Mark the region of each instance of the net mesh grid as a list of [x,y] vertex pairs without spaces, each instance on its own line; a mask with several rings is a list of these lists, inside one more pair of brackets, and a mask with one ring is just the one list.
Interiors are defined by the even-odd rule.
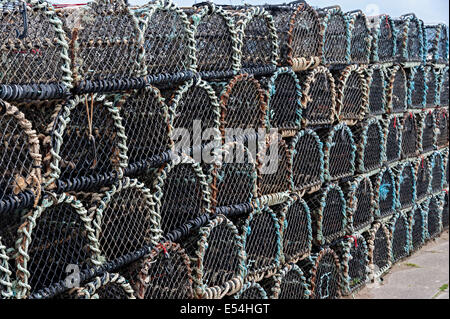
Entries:
[[427,55],[426,60],[433,63],[443,64],[448,62],[449,41],[448,36],[448,29],[446,25],[442,24],[435,25],[425,25],[425,33],[427,41],[426,44]]
[[407,75],[405,69],[399,65],[396,65],[391,68],[387,69],[388,75],[388,90],[387,94],[388,102],[388,110],[392,113],[396,113],[405,111],[407,107],[407,100],[408,88]]
[[391,163],[400,160],[401,155],[402,135],[403,130],[402,125],[402,116],[398,114],[391,114],[386,117],[384,121],[385,133],[385,155],[386,163]]
[[443,229],[448,229],[449,227],[449,202],[448,189],[446,190],[444,190],[444,204],[442,212],[442,221],[441,221]]
[[365,64],[369,64],[370,60],[370,56],[372,47],[372,36],[367,22],[367,18],[363,12],[359,11],[354,12],[350,12],[346,14],[350,16],[351,32],[351,44],[350,42],[351,52],[350,59],[351,63]]
[[382,120],[377,118],[369,118],[351,127],[354,139],[357,144],[357,170],[361,173],[366,173],[379,168],[385,160],[385,153],[384,132]]
[[415,205],[413,209],[409,213],[410,225],[410,229],[411,251],[415,251],[421,247],[424,244],[426,235],[426,229],[427,217],[426,212],[424,208],[424,204],[418,204],[420,205]]
[[307,278],[302,270],[298,265],[289,263],[274,276],[273,279],[274,284],[271,290],[272,292],[271,299],[309,299],[311,294],[310,286]]
[[235,299],[248,299],[246,300],[268,299],[268,297],[267,293],[264,289],[259,283],[253,282],[248,282],[243,285],[243,286],[241,290],[232,297]]
[[426,106],[429,107],[434,107],[438,105],[439,105],[440,101],[439,100],[439,73],[438,69],[434,68],[434,66],[427,66],[425,67],[426,71],[426,84],[427,88],[426,97]]
[[445,147],[449,145],[449,120],[448,109],[442,108],[434,110],[434,115],[436,122],[437,129],[436,130],[436,143],[438,147]]
[[391,256],[391,249],[392,249],[390,237],[389,230],[383,223],[377,222],[373,226],[365,235],[367,239],[367,243],[369,248],[369,263],[370,273],[369,278],[373,281],[381,276],[391,267],[392,263],[390,256]]
[[430,157],[422,156],[416,160],[416,164],[415,168],[416,174],[416,196],[417,200],[420,200],[427,196],[431,191],[431,180],[432,170],[430,161]]
[[430,239],[434,238],[439,235],[442,229],[442,208],[443,210],[442,202],[443,198],[442,194],[438,194],[433,196],[429,196],[425,202],[426,209],[427,215],[427,226],[426,239]]
[[2,243],[2,239],[0,236],[0,299],[6,299],[13,298],[14,294],[12,289],[13,285],[11,280],[13,276],[13,267],[10,266],[10,258],[8,252],[8,248]]
[[419,123],[420,119],[418,115],[411,112],[404,114],[402,121],[402,132],[401,155],[403,159],[405,159],[414,157],[418,155],[420,150],[420,130]]
[[449,103],[449,68],[448,66],[444,68],[443,68],[440,75],[441,80],[440,81],[440,94],[439,92],[440,98],[440,106],[443,107],[447,107],[448,109]]
[[375,218],[376,205],[375,196],[371,180],[366,176],[358,176],[353,180],[342,184],[343,191],[346,196],[347,214],[350,218],[347,227],[347,233],[351,234],[356,232],[360,233],[368,229],[371,225]]
[[444,184],[445,175],[444,166],[444,159],[442,153],[438,151],[434,151],[430,156],[431,174],[431,182],[430,180],[431,188],[431,192],[434,194],[439,192],[443,190]]
[[381,15],[367,17],[369,27],[371,31],[372,35],[372,47],[371,62],[378,63],[386,63],[393,62],[397,51],[397,45],[396,41],[397,35],[397,31],[393,19],[389,15],[383,14]]
[[396,175],[396,182],[397,202],[398,200],[397,207],[401,210],[410,208],[415,204],[416,198],[416,178],[415,163],[412,161],[405,161],[392,168]]
[[410,69],[408,73],[408,108],[415,109],[423,109],[426,105],[426,97],[428,89],[426,79],[427,79],[427,75],[425,67],[423,65],[419,65]]
[[376,173],[371,176],[371,180],[377,205],[376,208],[376,213],[375,215],[377,219],[392,215],[395,211],[397,205],[396,182],[395,175],[390,167],[385,166]]
[[335,251],[330,248],[326,247],[321,249],[318,253],[311,256],[312,262],[310,274],[311,299],[337,299],[341,297],[341,267],[339,259]]
[[395,263],[402,259],[406,257],[410,254],[410,236],[409,225],[408,221],[407,214],[398,212],[392,218],[389,222],[389,227],[391,242],[391,255],[392,263]]
[[432,109],[428,109],[423,111],[423,113],[418,114],[418,118],[420,139],[421,143],[420,148],[421,153],[426,153],[433,150],[436,146],[437,138],[437,122],[435,113]]
[[378,64],[373,64],[366,68],[365,69],[366,76],[366,80],[368,87],[368,102],[367,113],[370,115],[377,115],[384,114],[387,109],[387,78],[385,69],[382,65]]
[[417,18],[414,14],[409,14],[394,20],[395,26],[397,30],[396,45],[397,49],[396,60],[398,62],[423,62],[425,57],[424,50],[426,50],[426,45],[424,42],[424,26],[422,21]]

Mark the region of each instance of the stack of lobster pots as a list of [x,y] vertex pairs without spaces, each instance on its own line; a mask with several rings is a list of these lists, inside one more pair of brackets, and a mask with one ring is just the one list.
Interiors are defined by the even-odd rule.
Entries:
[[85,5],[53,5],[43,0],[0,0],[0,298],[118,298],[164,299],[195,298],[279,299],[336,298],[353,293],[384,275],[391,267],[448,228],[448,96],[449,84],[447,25],[427,25],[412,13],[396,18],[387,15],[367,16],[361,11],[343,12],[339,6],[315,8],[302,1],[279,5],[231,6],[207,2],[183,9],[168,0],[156,0],[140,7],[131,7],[123,0],[94,0]]

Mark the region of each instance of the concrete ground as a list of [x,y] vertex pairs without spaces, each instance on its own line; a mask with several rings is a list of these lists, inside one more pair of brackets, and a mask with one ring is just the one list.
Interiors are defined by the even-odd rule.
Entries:
[[449,299],[449,231],[446,230],[437,238],[428,242],[428,243],[409,257],[393,265],[390,271],[384,276],[382,281],[369,284],[350,298],[361,299]]

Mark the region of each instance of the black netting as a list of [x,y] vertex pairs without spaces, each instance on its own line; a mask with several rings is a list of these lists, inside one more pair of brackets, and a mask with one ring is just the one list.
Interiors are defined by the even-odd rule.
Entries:
[[426,45],[427,55],[427,61],[443,64],[448,62],[448,29],[446,25],[442,24],[436,25],[426,25],[424,29],[427,41]]
[[383,14],[384,15],[368,17],[373,38],[373,46],[374,50],[372,60],[375,62],[392,62],[394,57],[396,48],[395,38],[395,28],[394,23],[391,18],[387,15]]
[[349,255],[348,268],[349,286],[351,292],[361,287],[367,282],[368,278],[368,252],[366,242],[362,236],[356,236],[353,242],[349,242],[350,248]]
[[378,213],[379,217],[387,216],[395,212],[396,201],[395,178],[390,168],[387,168],[372,176],[372,184],[377,191]]
[[385,268],[389,265],[390,258],[389,243],[389,237],[385,226],[381,225],[376,232],[373,239],[373,246],[372,257],[372,262],[375,268],[374,270],[376,273]]
[[[352,207],[348,207],[354,211],[352,211],[353,231],[356,232],[368,226],[373,222],[374,218],[374,209],[373,205],[374,197],[372,186],[372,184],[369,178],[364,178],[359,180],[358,184],[356,184],[356,189],[354,190],[354,194],[356,201],[352,199]],[[349,198],[348,205],[349,205],[350,200]]]
[[413,251],[417,250],[425,241],[426,221],[426,216],[425,212],[421,206],[416,206],[411,212],[412,216],[411,217],[411,245]]
[[426,99],[426,106],[429,107],[434,107],[439,104],[438,97],[438,92],[439,86],[438,82],[439,80],[437,71],[431,66],[429,66],[425,68],[427,73],[426,76],[426,84],[427,88]]
[[340,78],[337,82],[338,92],[339,90],[338,98],[339,118],[342,120],[357,120],[363,118],[367,105],[366,93],[367,95],[367,85],[361,70],[357,68],[349,67],[342,71]]
[[299,268],[295,267],[288,270],[286,267],[285,272],[280,279],[280,283],[279,292],[277,298],[280,299],[305,299],[309,296],[309,292],[308,287],[303,274]]
[[414,75],[410,83],[411,105],[409,105],[413,108],[422,108],[425,106],[426,102],[427,87],[426,86],[426,74],[424,66],[417,66],[413,71]]
[[430,173],[430,165],[431,165],[428,158],[421,158],[418,162],[416,170],[416,190],[417,199],[419,200],[423,198],[428,195],[428,193],[430,185],[431,178]]
[[419,120],[423,118],[421,125],[422,150],[423,154],[434,149],[435,145],[435,140],[436,124],[435,117],[431,109],[428,113],[420,115]]
[[371,40],[370,31],[368,27],[366,16],[363,13],[359,12],[352,16],[352,21],[351,46],[351,63],[363,63],[368,64],[370,60],[371,46]]
[[439,205],[439,201],[438,197],[431,197],[428,202],[427,223],[428,237],[433,238],[439,234],[441,230],[441,221],[440,210],[442,209]]
[[416,186],[415,173],[414,166],[412,162],[407,162],[407,163],[398,167],[399,171],[398,172],[397,179],[399,199],[398,198],[400,209],[404,209],[410,207],[414,204],[416,192]]
[[383,114],[386,110],[386,82],[385,75],[382,68],[378,67],[372,67],[371,71],[370,69],[371,74],[368,80],[369,88],[368,103],[368,110],[371,115],[376,115]]
[[341,278],[339,262],[337,257],[333,251],[328,249],[328,250],[323,251],[323,254],[320,254],[315,262],[316,264],[315,268],[313,271],[313,278],[311,279],[312,295],[312,299],[335,299],[340,297],[340,284]]
[[384,131],[381,123],[377,119],[372,119],[367,121],[361,122],[351,127],[354,139],[357,144],[358,154],[357,153],[358,169],[361,172],[367,172],[379,168],[384,160]]
[[449,199],[448,192],[445,192],[444,203],[442,214],[442,227],[444,228],[448,228],[449,226]]
[[392,233],[392,261],[396,262],[405,257],[409,254],[409,226],[407,218],[405,214],[400,214],[393,220]]
[[402,138],[401,153],[403,158],[407,158],[416,156],[418,151],[418,136],[419,132],[418,131],[417,116],[411,113],[404,115],[402,126]]
[[437,152],[436,152],[432,155],[431,160],[431,189],[432,193],[436,193],[442,190],[444,182],[444,167],[443,158],[441,154]]
[[423,52],[424,48],[423,37],[423,22],[418,19],[413,15],[409,15],[400,17],[400,19],[394,20],[397,31],[397,49],[396,60],[399,62],[423,62]]
[[333,9],[328,12],[325,10],[320,12],[322,16],[322,24],[324,28],[323,55],[323,62],[326,64],[348,64],[350,57],[350,52],[349,47],[350,43],[349,32],[349,22],[340,9]]
[[443,147],[449,144],[449,121],[448,110],[446,109],[438,109],[434,111],[436,121],[436,125],[438,129],[437,132],[437,144],[439,147]]
[[440,87],[440,106],[442,106],[444,107],[449,105],[449,71],[448,66],[444,71],[442,75]]
[[407,78],[405,70],[401,67],[395,67],[392,71],[390,78],[390,90],[391,98],[390,96],[391,102],[391,107],[393,112],[401,112],[405,110],[407,106]]
[[333,180],[353,175],[355,169],[356,147],[352,134],[349,128],[345,125],[336,126],[331,129],[327,138],[324,149],[325,157],[325,165],[330,179]]
[[392,115],[394,116],[389,117],[387,123],[387,135],[385,145],[386,156],[386,160],[388,163],[396,161],[400,159],[401,145],[402,136],[401,121],[401,117],[396,115]]

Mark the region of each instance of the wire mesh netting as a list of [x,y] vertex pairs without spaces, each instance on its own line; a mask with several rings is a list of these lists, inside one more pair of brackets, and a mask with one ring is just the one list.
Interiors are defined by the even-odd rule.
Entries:
[[409,212],[410,226],[410,231],[411,251],[414,251],[421,247],[425,241],[426,233],[426,227],[427,217],[426,212],[423,205],[417,205]]
[[400,159],[401,154],[402,136],[403,129],[402,128],[402,116],[400,115],[392,114],[387,117],[385,121],[385,155],[386,163],[391,163]]
[[437,109],[434,111],[434,115],[436,120],[437,132],[436,142],[438,147],[443,147],[448,146],[449,142],[449,120],[448,109],[443,108],[441,109]]
[[443,107],[448,107],[449,103],[449,68],[447,67],[442,70],[441,76],[440,87],[440,106]]
[[370,278],[373,280],[378,278],[384,273],[391,267],[391,243],[389,231],[387,227],[383,224],[379,222],[375,223],[369,232],[365,233],[367,239],[367,243],[369,248],[369,256]]
[[408,84],[405,69],[398,65],[396,65],[387,71],[389,74],[387,99],[388,97],[388,107],[390,111],[395,113],[399,112],[403,112],[407,107],[407,90]]
[[390,228],[389,226],[391,241],[391,253],[392,263],[398,262],[401,259],[409,255],[410,245],[410,235],[408,219],[406,213],[397,213],[390,222]]
[[404,114],[403,118],[402,127],[402,134],[401,153],[403,159],[413,157],[418,155],[419,151],[419,137],[420,135],[418,121],[419,117],[411,112]]
[[271,298],[276,299],[309,299],[311,294],[310,287],[305,276],[303,271],[295,264],[287,264],[280,272],[280,273],[274,276],[274,285],[272,290],[273,294]]
[[398,204],[399,209],[403,210],[404,209],[409,208],[414,205],[416,198],[416,181],[415,166],[414,162],[410,161],[405,161],[397,166],[394,170],[396,173],[396,185]]
[[347,233],[351,233],[360,232],[368,228],[374,222],[376,205],[374,193],[370,178],[362,176],[360,176],[351,181],[343,184],[342,188],[347,197],[346,196],[347,204],[347,215],[351,216],[348,228]]
[[395,26],[397,30],[396,45],[397,49],[396,60],[398,62],[423,62],[425,54],[424,55],[424,50],[426,50],[424,41],[424,29],[423,22],[413,14],[402,15],[399,19],[394,20]]
[[339,6],[332,6],[334,7],[319,9],[318,13],[321,20],[323,31],[323,51],[322,62],[324,65],[341,64],[346,64],[350,63],[351,51],[350,47],[351,43],[351,34],[350,19],[341,10]]
[[384,161],[385,153],[384,146],[384,133],[382,121],[376,118],[370,118],[351,127],[355,143],[357,144],[357,168],[358,172],[363,173],[374,170],[380,167]]
[[333,250],[329,248],[322,248],[319,253],[312,255],[312,263],[310,272],[311,299],[338,299],[341,295],[341,279],[339,258]]
[[397,30],[396,30],[394,22],[391,17],[385,14],[380,15],[367,17],[369,27],[371,31],[372,39],[372,46],[371,61],[376,63],[380,63],[393,62],[395,55],[397,51],[396,42]]
[[418,108],[424,108],[426,105],[426,98],[427,90],[426,77],[427,75],[424,66],[420,65],[412,68],[408,75],[408,82],[409,80],[408,89],[408,107],[413,109]]
[[435,148],[436,142],[436,130],[437,132],[436,124],[436,120],[435,115],[431,109],[427,111],[429,112],[423,113],[418,115],[419,127],[419,135],[421,142],[421,146],[420,148],[422,153],[425,153],[431,151]]
[[431,165],[430,161],[428,157],[422,157],[417,160],[416,167],[415,172],[416,170],[416,192],[417,200],[423,199],[431,190]]
[[395,213],[397,203],[396,192],[396,187],[395,176],[393,172],[390,167],[385,166],[377,173],[371,176],[371,180],[374,191],[375,197],[377,204],[377,209],[376,216],[379,218],[385,217]]
[[442,221],[441,221],[443,229],[448,229],[449,225],[449,200],[448,191],[443,191],[445,192],[444,197],[444,204],[442,212]]
[[346,13],[350,15],[351,31],[351,53],[350,60],[352,63],[367,64],[370,62],[370,58],[372,42],[372,38],[368,23],[365,15],[362,11],[358,10],[357,11]]
[[428,239],[436,237],[440,233],[442,226],[441,221],[442,207],[440,201],[442,200],[440,197],[441,194],[429,197],[426,202],[427,218],[427,237]]
[[448,51],[449,47],[448,30],[447,26],[443,24],[439,24],[435,25],[425,25],[425,32],[427,41],[426,46],[427,53],[426,61],[442,64],[448,62]]
[[442,191],[444,184],[445,173],[444,170],[444,160],[442,155],[441,152],[435,151],[430,155],[431,173],[431,191],[433,194]]
[[426,84],[427,88],[426,97],[426,106],[429,107],[434,107],[438,105],[439,105],[439,71],[432,66],[426,66]]
[[374,64],[365,69],[367,75],[366,80],[368,87],[368,110],[367,110],[370,115],[378,115],[382,114],[386,112],[387,104],[387,100],[386,89],[387,81],[384,67],[378,64]]

